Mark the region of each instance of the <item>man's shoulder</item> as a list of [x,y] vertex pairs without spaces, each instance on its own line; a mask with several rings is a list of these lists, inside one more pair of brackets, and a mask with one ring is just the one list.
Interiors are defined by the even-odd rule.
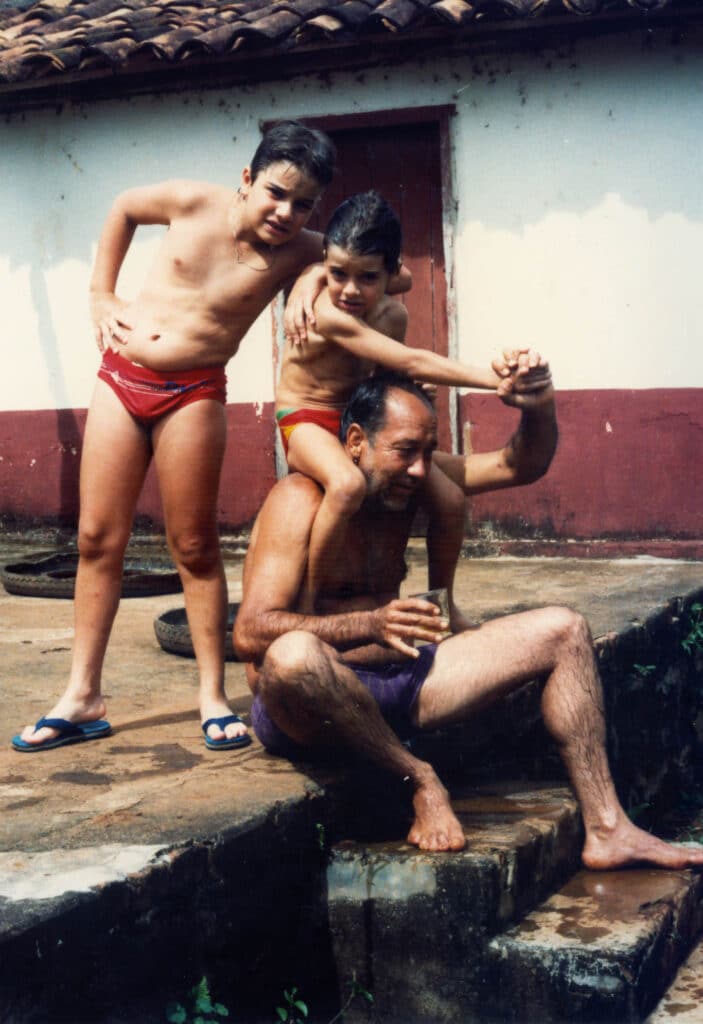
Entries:
[[[323,492],[321,488],[315,481],[301,473],[293,472],[277,481],[267,496],[262,507],[262,513],[272,508],[279,509],[285,509],[291,513],[300,514],[304,509],[309,509],[314,516],[323,498]],[[281,522],[284,527],[286,522]]]
[[292,551],[300,545],[305,546],[316,514],[323,497],[322,489],[310,478],[298,473],[292,473],[276,482],[269,492],[256,518],[252,531],[248,557],[261,557],[274,550]]

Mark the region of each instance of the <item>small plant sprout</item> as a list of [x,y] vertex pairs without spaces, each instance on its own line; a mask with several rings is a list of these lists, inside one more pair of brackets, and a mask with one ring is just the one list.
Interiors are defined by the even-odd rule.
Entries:
[[297,998],[298,990],[295,986],[288,990],[284,990],[284,998],[286,1006],[276,1006],[276,1012],[278,1020],[282,1024],[304,1024],[308,1017],[308,1008],[305,1002],[301,999]]
[[192,988],[188,994],[191,1005],[189,1008],[180,1003],[170,1003],[166,1009],[166,1020],[171,1024],[221,1024],[221,1019],[229,1016],[229,1011],[223,1004],[213,1002],[211,997],[207,978],[203,977],[199,983]]
[[644,665],[635,663],[633,666],[634,670],[638,675],[644,679],[648,677],[655,671],[657,666],[653,664]]
[[374,1001],[373,995],[359,983],[354,975],[351,980],[350,985],[350,991],[347,999],[339,1011],[328,1024],[336,1024],[336,1022],[341,1021],[345,1013],[349,1008],[356,998],[361,998],[370,1004]]
[[681,646],[687,654],[692,655],[698,650],[703,648],[703,604],[695,603],[691,605],[688,615],[688,623],[689,631],[687,635],[681,642]]

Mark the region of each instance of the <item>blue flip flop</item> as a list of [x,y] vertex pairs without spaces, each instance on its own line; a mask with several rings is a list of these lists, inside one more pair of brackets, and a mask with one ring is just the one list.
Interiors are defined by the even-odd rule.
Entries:
[[14,749],[23,752],[38,752],[74,743],[78,743],[100,738],[109,735],[112,727],[108,721],[103,720],[81,723],[75,723],[59,718],[47,718],[41,717],[35,725],[35,731],[43,727],[53,728],[59,731],[59,735],[36,745],[25,741],[19,735],[15,735],[11,741]]
[[244,724],[241,717],[234,714],[215,718],[211,718],[205,721],[201,726],[205,737],[205,743],[208,748],[214,750],[218,750],[238,748],[242,748],[251,744],[251,738],[247,733],[233,738],[214,739],[208,736],[207,729],[211,724],[215,724],[224,731],[226,725],[237,722]]

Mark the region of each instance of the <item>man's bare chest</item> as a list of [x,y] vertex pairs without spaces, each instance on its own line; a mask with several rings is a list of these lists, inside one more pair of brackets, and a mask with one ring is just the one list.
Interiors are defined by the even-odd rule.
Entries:
[[365,529],[350,524],[345,538],[334,553],[325,569],[323,591],[331,597],[345,598],[382,595],[397,592],[407,572],[404,555],[407,541],[407,531],[399,521],[395,531],[388,526]]

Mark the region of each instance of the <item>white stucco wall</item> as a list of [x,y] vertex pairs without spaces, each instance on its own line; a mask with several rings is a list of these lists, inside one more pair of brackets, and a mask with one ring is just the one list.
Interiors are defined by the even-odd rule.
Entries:
[[[703,243],[703,200],[698,180],[703,153],[703,49],[657,37],[649,49],[638,32],[630,37],[581,43],[574,51],[484,59],[460,58],[400,68],[304,79],[228,91],[139,98],[11,115],[0,126],[0,224],[0,294],[6,362],[0,381],[0,411],[87,406],[98,360],[87,315],[87,286],[97,237],[112,197],[126,187],[177,175],[234,183],[259,139],[258,122],[280,116],[325,115],[420,105],[456,103],[457,116],[452,119],[456,213],[450,216],[454,245],[455,336],[461,357],[483,363],[506,342],[536,345],[549,355],[561,388],[703,386],[703,309],[696,286]],[[273,396],[270,317],[267,311],[253,328],[229,369],[230,401],[264,401]],[[125,296],[133,294],[158,241],[159,228],[139,229],[118,287]]]

